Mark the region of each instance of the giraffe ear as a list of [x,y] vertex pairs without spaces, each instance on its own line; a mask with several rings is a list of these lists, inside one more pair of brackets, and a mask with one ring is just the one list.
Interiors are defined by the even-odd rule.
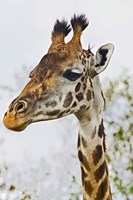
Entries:
[[95,57],[95,70],[96,74],[98,74],[105,70],[110,60],[114,50],[114,45],[112,44],[108,44],[101,46],[97,51]]

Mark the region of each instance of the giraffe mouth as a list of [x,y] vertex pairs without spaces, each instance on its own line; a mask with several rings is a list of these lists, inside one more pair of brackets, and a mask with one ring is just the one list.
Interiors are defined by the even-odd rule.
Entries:
[[12,116],[9,114],[5,113],[5,115],[3,119],[3,124],[4,122],[5,127],[13,131],[17,132],[24,131],[22,130],[26,129],[26,127],[32,122],[28,121],[25,121],[25,120],[21,118],[22,119],[16,119]]
[[16,132],[20,132],[24,130],[24,128],[25,130],[28,125],[20,125],[22,126],[14,127],[6,127],[9,129]]

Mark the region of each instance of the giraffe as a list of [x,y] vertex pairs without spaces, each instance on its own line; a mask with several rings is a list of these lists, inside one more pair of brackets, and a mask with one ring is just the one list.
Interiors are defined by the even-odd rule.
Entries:
[[[110,189],[108,170],[105,154],[106,147],[105,146],[105,135],[103,121],[103,113],[105,106],[105,100],[101,86],[99,75],[107,67],[114,50],[114,45],[110,43],[100,47],[94,55],[90,48],[86,50],[82,48],[81,39],[81,35],[84,30],[89,24],[88,20],[85,15],[81,14],[82,15],[74,15],[71,19],[70,24],[64,20],[61,21],[57,20],[53,29],[51,38],[52,42],[48,50],[47,54],[43,56],[39,63],[31,72],[29,81],[19,95],[10,103],[8,110],[5,114],[3,120],[5,127],[14,131],[22,131],[30,124],[35,122],[56,119],[74,113],[79,122],[78,146],[77,144],[79,162],[80,162],[82,182],[82,191],[84,200],[112,200]],[[69,42],[65,43],[65,38],[71,30],[73,28],[73,35]]]

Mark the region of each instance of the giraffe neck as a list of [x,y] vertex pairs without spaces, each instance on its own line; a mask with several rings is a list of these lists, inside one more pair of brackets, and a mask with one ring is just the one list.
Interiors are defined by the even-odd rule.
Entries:
[[[86,200],[109,200],[113,199],[111,197],[109,181],[108,170],[107,163],[105,157],[105,135],[104,131],[102,114],[104,105],[104,102],[103,95],[99,96],[99,98],[96,98],[94,93],[94,97],[95,99],[93,105],[88,110],[83,112],[76,115],[79,121],[80,126],[80,130],[78,140],[78,155],[81,167],[82,183],[83,199]],[[101,90],[100,89],[99,95],[101,94]],[[102,102],[96,102],[100,100]],[[96,93],[97,95],[97,90]]]

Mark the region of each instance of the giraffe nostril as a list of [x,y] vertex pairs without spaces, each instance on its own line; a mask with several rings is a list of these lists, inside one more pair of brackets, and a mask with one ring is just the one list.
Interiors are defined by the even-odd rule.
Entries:
[[25,103],[24,102],[20,102],[16,105],[15,109],[16,111],[20,111],[24,110],[25,106]]

